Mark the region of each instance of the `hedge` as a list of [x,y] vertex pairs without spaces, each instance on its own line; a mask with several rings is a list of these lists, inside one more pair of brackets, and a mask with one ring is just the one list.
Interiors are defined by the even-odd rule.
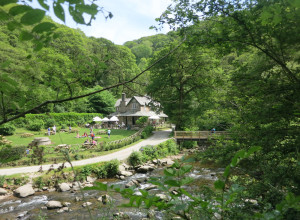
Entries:
[[[102,117],[103,117],[103,115],[99,113],[75,113],[71,112],[69,113],[55,113],[35,114],[27,114],[26,113],[25,118],[21,118],[16,120],[15,121],[16,126],[22,124],[28,124],[33,122],[37,120],[42,120],[44,125],[50,126],[49,123],[50,121],[59,123],[56,125],[72,125],[70,126],[78,125],[82,125],[85,123],[92,122],[92,119],[97,116]],[[52,126],[55,124],[51,125]]]

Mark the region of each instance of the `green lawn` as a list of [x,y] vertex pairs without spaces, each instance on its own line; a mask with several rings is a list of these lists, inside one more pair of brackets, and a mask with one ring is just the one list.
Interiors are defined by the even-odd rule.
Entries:
[[[20,145],[25,146],[29,144],[34,138],[39,137],[49,137],[53,143],[54,146],[61,144],[66,144],[70,145],[79,144],[81,145],[87,138],[76,138],[76,133],[61,132],[54,135],[49,136],[45,135],[46,129],[42,131],[38,132],[35,132],[29,131],[25,129],[20,128],[16,130],[15,135],[10,136],[6,136],[6,138],[10,141],[12,141],[12,145],[14,146],[18,146]],[[95,132],[96,137],[102,137],[94,139],[98,142],[104,142],[118,140],[129,136],[135,133],[137,131],[118,129],[120,130],[111,130],[111,136],[109,139],[107,134],[96,135],[99,130],[106,131],[103,129],[94,129],[94,134]],[[79,130],[79,134],[80,136],[84,134],[85,131],[88,135],[91,131],[87,128],[73,128]],[[25,138],[24,138],[20,136],[24,133],[29,133],[34,134],[34,136]]]
[[[13,146],[27,146],[34,138],[39,137],[49,137],[54,144],[48,146],[44,149],[43,164],[49,164],[53,163],[62,162],[66,160],[62,152],[56,150],[54,146],[61,144],[67,144],[72,146],[69,152],[69,155],[72,161],[73,160],[85,159],[102,155],[104,155],[121,149],[117,149],[110,151],[104,151],[98,148],[90,149],[86,149],[82,147],[83,142],[88,138],[77,138],[77,133],[72,133],[64,132],[58,133],[54,135],[49,136],[45,135],[46,130],[39,132],[35,132],[29,131],[25,129],[17,129],[14,135],[5,137],[11,141]],[[103,129],[94,129],[95,136],[100,138],[95,139],[98,143],[103,142],[108,142],[122,139],[127,137],[137,132],[132,130],[116,130],[112,129],[110,139],[106,133],[99,135],[96,133],[101,130],[106,131]],[[31,165],[36,164],[31,162],[32,152],[28,155],[24,151],[24,156],[20,159],[16,161],[10,162],[7,164],[2,164],[1,167],[14,167],[18,166]],[[83,135],[85,131],[88,135],[90,132],[88,128],[73,128],[79,130],[79,135]],[[20,136],[25,133],[31,133],[35,136],[24,138]],[[129,147],[125,146],[121,148]],[[87,139],[91,139],[90,137]]]

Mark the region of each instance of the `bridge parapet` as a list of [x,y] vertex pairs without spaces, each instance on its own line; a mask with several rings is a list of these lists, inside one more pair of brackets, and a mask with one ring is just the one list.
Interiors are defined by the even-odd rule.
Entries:
[[209,137],[224,136],[222,135],[227,136],[229,135],[229,132],[223,131],[213,131],[215,132],[207,131],[174,131],[174,138],[177,140],[207,140]]

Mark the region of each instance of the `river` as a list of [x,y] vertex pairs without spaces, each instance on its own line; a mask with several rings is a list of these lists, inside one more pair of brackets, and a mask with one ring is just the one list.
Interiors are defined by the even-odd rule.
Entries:
[[[18,198],[13,196],[0,201],[0,219],[2,220],[22,219],[20,220],[31,219],[68,220],[72,219],[81,220],[90,219],[90,215],[87,208],[82,207],[83,201],[75,201],[77,197],[82,199],[82,195],[80,191],[73,192],[44,192],[37,192],[32,196],[25,198]],[[128,215],[130,219],[137,220],[147,217],[148,210],[142,209],[118,207],[118,206],[128,201],[118,194],[113,192],[109,194],[114,201],[110,204],[103,204],[97,200],[99,197],[106,193],[93,190],[84,191],[85,200],[92,203],[89,207],[93,219],[113,219],[113,214],[122,212]],[[187,191],[194,192],[202,185],[212,185],[217,178],[218,175],[224,171],[220,168],[208,168],[198,164],[194,165],[194,170],[187,175],[194,178],[195,182],[187,187]],[[99,181],[108,183],[108,185],[117,184],[124,187],[126,184],[132,180],[140,180],[142,183],[134,190],[138,193],[138,189],[144,189],[150,186],[148,182],[142,182],[150,177],[157,177],[163,175],[163,168],[158,168],[153,171],[146,174],[136,174],[123,180],[115,179],[104,179]],[[68,212],[58,213],[58,209],[47,210],[44,205],[50,200],[54,200],[58,201],[71,203],[69,207],[72,211]],[[153,214],[156,219],[164,219],[164,214],[159,211],[154,211]],[[155,194],[160,193],[159,189],[151,189],[148,193]]]

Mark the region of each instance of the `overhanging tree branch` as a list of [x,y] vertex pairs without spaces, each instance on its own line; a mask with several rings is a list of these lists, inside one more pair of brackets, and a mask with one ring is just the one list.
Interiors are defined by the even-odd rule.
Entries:
[[186,35],[183,40],[174,48],[167,53],[167,54],[160,58],[144,70],[131,79],[126,81],[122,82],[116,84],[96,91],[81,95],[58,100],[48,100],[26,111],[20,113],[12,117],[8,118],[4,117],[2,121],[0,121],[0,125],[1,125],[10,121],[12,121],[18,118],[23,117],[27,114],[31,113],[40,108],[47,105],[53,103],[51,104],[61,103],[78,99],[86,97],[114,88],[125,85],[129,83],[132,83],[139,77],[158,63],[160,62],[171,54],[178,48],[186,41]]

